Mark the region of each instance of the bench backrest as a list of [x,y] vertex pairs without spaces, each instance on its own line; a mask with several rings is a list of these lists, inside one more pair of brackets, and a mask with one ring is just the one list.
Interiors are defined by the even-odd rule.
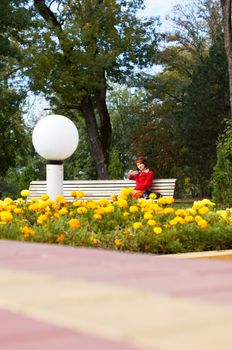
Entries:
[[[129,180],[65,180],[64,183],[64,196],[66,200],[70,201],[74,200],[70,193],[73,191],[82,191],[85,195],[84,199],[90,199],[111,198],[109,197],[114,194],[117,196],[122,188],[135,188],[135,181]],[[152,191],[161,193],[163,197],[164,196],[169,196],[174,197],[176,179],[153,179]],[[39,198],[41,195],[46,193],[46,181],[32,181],[29,188],[30,192],[29,199],[34,198]]]

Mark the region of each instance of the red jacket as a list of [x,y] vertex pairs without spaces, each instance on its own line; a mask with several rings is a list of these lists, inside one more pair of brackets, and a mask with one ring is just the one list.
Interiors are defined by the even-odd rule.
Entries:
[[151,189],[152,182],[154,178],[154,172],[149,170],[147,173],[146,171],[140,172],[136,175],[132,175],[128,178],[135,180],[136,182],[136,187],[133,189],[137,190],[144,191]]

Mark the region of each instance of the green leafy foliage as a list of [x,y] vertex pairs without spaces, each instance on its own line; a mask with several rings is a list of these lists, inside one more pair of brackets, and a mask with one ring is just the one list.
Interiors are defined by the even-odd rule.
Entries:
[[225,116],[229,115],[229,100],[228,77],[228,71],[222,35],[215,44],[210,49],[209,56],[205,58],[200,66],[196,69],[191,83],[186,92],[185,103],[179,125],[182,137],[186,150],[185,162],[190,165],[192,182],[198,183],[200,194],[206,195],[210,180],[212,171],[216,161],[216,145],[218,137],[224,127],[224,120]]
[[26,154],[28,147],[29,138],[26,132],[27,131],[22,117],[22,112],[20,109],[20,105],[24,96],[17,92],[0,83],[0,103],[1,107],[0,112],[0,128],[1,132],[0,143],[0,176],[4,176],[8,168],[16,164],[16,159],[18,154]]
[[223,204],[232,205],[232,160],[231,156],[232,142],[232,125],[231,120],[227,121],[227,126],[224,133],[220,136],[219,141],[217,147],[217,162],[214,168],[212,176],[213,192],[213,196],[214,200],[218,202]]
[[123,179],[124,174],[119,150],[117,148],[113,148],[112,152],[111,153],[111,159],[109,167],[109,173],[110,179]]

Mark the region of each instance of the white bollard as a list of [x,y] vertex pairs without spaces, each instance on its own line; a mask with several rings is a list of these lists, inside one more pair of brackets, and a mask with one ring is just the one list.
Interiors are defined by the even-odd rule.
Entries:
[[75,125],[71,120],[64,116],[58,115],[49,115],[38,122],[33,130],[32,139],[33,144],[38,154],[47,160],[46,172],[47,188],[47,193],[52,201],[58,196],[63,195],[63,161],[72,155],[76,149],[79,141],[79,136],[78,131]]

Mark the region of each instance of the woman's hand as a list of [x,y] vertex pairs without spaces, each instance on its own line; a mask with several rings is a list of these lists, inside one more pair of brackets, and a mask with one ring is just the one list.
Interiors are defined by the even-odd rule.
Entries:
[[136,176],[138,173],[138,171],[136,170],[129,170],[128,175],[129,176]]

